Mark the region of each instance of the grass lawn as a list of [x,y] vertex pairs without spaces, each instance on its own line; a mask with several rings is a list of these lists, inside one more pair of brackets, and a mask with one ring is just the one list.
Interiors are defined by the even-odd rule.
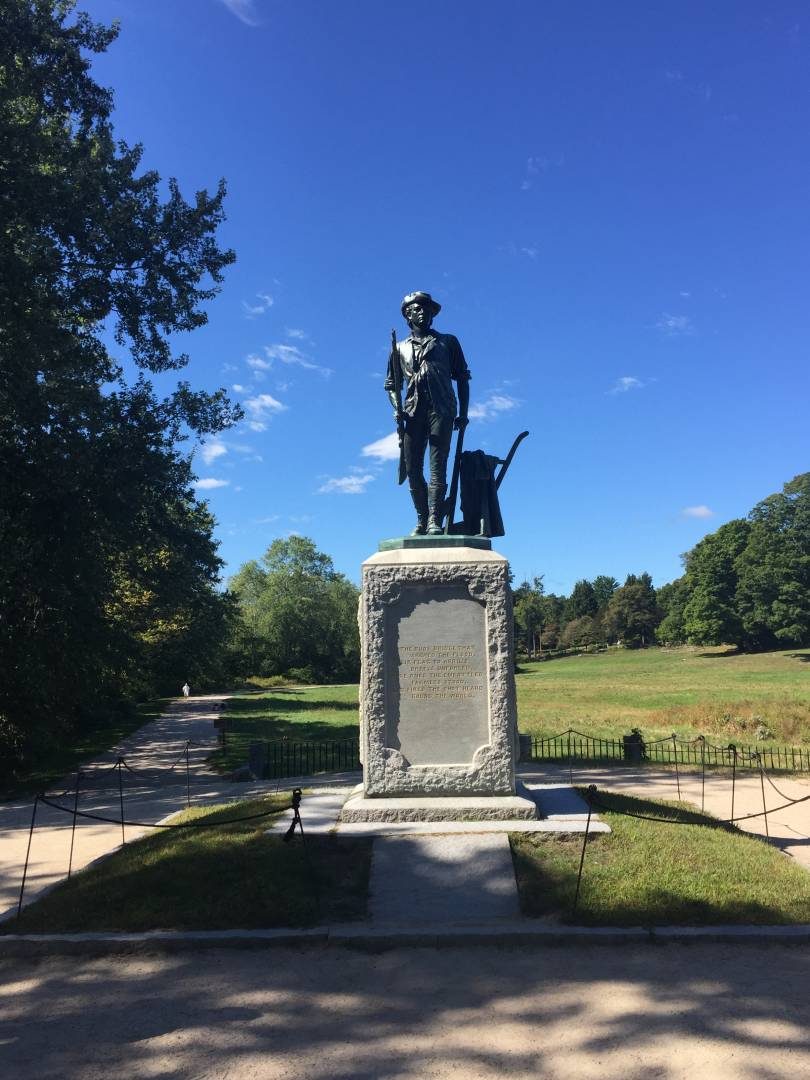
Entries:
[[157,719],[162,715],[173,698],[160,698],[121,709],[105,718],[103,722],[78,734],[70,745],[55,745],[47,752],[41,752],[36,762],[23,774],[17,777],[13,783],[4,785],[0,791],[0,799],[9,799],[45,790],[52,784],[73,771],[82,763],[104,752],[141,727]]
[[660,823],[630,818],[618,813],[598,811],[614,832],[590,837],[587,847],[577,915],[571,914],[583,838],[562,838],[549,834],[514,834],[510,836],[522,911],[530,917],[552,917],[577,924],[623,926],[810,923],[810,874],[770,845],[675,803],[664,803],[600,792],[600,802],[621,810],[667,817],[682,824]]
[[[366,912],[371,843],[367,839],[315,836],[284,843],[281,835],[265,836],[272,818],[264,817],[257,820],[205,829],[162,830],[127,845],[105,860],[75,875],[26,909],[19,920],[3,923],[0,932],[50,932],[236,929],[303,926],[362,918]],[[270,810],[278,812],[290,806],[290,793],[281,793],[263,799],[202,809],[196,808],[177,815],[175,821],[224,821]]]
[[[618,738],[638,726],[649,740],[675,734],[688,739],[703,734],[742,744],[810,744],[810,649],[754,654],[735,654],[726,649],[688,648],[620,650],[522,664],[516,680],[520,731],[546,737],[572,727],[599,738]],[[214,764],[226,771],[246,762],[251,740],[325,741],[358,738],[357,685],[317,687],[277,688],[240,694],[226,703],[225,715],[233,721],[225,749],[214,754]]]
[[261,692],[247,692],[227,700],[222,715],[230,721],[225,747],[216,751],[211,760],[215,767],[228,771],[247,761],[249,742],[257,740],[276,742],[287,736],[292,742],[323,742],[337,740],[356,740],[359,735],[358,688],[356,684],[328,686],[284,688],[275,688]]
[[638,726],[650,740],[673,734],[691,738],[698,734],[713,734],[742,742],[755,742],[763,726],[773,735],[763,743],[810,743],[810,649],[754,654],[733,654],[729,650],[686,647],[668,649],[620,650],[562,658],[544,662],[521,663],[517,683],[519,725],[522,732],[546,737],[572,727],[597,737],[618,737]]

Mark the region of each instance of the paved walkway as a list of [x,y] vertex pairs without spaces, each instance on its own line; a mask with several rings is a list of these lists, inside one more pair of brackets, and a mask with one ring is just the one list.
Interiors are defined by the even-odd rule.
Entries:
[[293,1080],[501,1080],[505,1078],[564,1080],[793,1080],[810,1075],[810,951],[807,947],[699,945],[689,947],[660,945],[613,948],[411,948],[372,954],[347,949],[295,948],[222,950],[140,957],[49,957],[46,961],[0,960],[0,1070],[14,1080]]
[[[226,694],[212,694],[177,700],[162,717],[138,730],[99,758],[83,765],[79,810],[120,820],[120,801],[116,761],[122,756],[133,771],[125,769],[121,772],[126,820],[156,822],[186,806],[185,746],[189,741],[189,787],[192,804],[221,796],[225,798],[244,797],[246,786],[230,784],[204,764],[218,740],[213,721],[218,715]],[[72,816],[42,805],[37,810],[25,895],[27,903],[67,875],[71,848]],[[29,835],[33,802],[29,797],[0,804],[0,918],[16,910]],[[71,866],[75,871],[117,848],[121,842],[121,826],[82,819],[76,830]],[[52,787],[49,791],[65,793],[54,801],[72,808],[75,775]],[[149,830],[140,827],[126,827],[126,839],[132,840]],[[177,763],[173,774],[168,772]]]

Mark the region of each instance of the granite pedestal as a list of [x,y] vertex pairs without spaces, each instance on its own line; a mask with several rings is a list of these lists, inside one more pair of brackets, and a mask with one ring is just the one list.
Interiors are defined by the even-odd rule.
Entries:
[[478,546],[459,544],[459,537],[420,538],[420,544],[390,541],[364,563],[360,616],[362,663],[360,702],[363,786],[346,802],[341,821],[523,819],[537,817],[535,803],[516,788],[515,771],[518,749],[514,672],[513,622],[507,560],[476,538]]

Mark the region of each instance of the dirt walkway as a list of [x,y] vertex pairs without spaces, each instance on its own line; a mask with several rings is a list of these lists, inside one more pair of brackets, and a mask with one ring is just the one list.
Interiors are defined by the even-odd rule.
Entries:
[[203,1080],[263,1080],[304,1077],[308,1080],[495,1080],[504,1076],[550,1080],[790,1080],[810,1074],[810,952],[806,948],[697,946],[679,947],[397,950],[377,955],[334,949],[229,950],[147,958],[51,958],[44,962],[0,962],[0,1065],[17,1080],[98,1080],[158,1077]]
[[[189,788],[193,800],[209,800],[216,791],[225,790],[230,797],[244,794],[208,768],[205,762],[218,740],[213,723],[227,694],[212,694],[177,700],[163,716],[135,732],[107,753],[83,765],[79,810],[120,820],[120,801],[117,770],[110,770],[120,756],[124,758],[132,771],[122,770],[126,820],[154,822],[186,806],[185,746],[189,741]],[[66,875],[70,859],[72,818],[67,814],[43,806],[38,809],[25,894],[27,902]],[[16,910],[34,802],[28,797],[0,805],[0,916]],[[121,825],[105,824],[81,818],[75,837],[72,864],[74,871],[121,845]],[[75,775],[49,789],[54,792],[69,792],[55,802],[72,807]],[[126,828],[128,841],[147,832],[143,827]]]

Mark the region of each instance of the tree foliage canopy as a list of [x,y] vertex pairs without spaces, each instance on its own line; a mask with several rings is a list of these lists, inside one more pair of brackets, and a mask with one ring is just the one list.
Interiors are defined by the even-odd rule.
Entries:
[[178,447],[183,436],[222,430],[239,416],[222,390],[206,394],[181,381],[167,398],[159,400],[144,373],[129,386],[107,346],[109,333],[145,373],[181,368],[189,358],[172,353],[172,336],[205,323],[204,302],[214,295],[233,253],[219,248],[214,235],[223,215],[224,186],[186,202],[173,179],[164,186],[154,171],[139,171],[142,151],[115,139],[111,122],[112,94],[92,80],[89,58],[107,48],[118,34],[55,0],[4,0],[0,52],[0,466],[4,480],[0,497],[0,667],[0,743],[21,755],[117,693],[154,687],[172,670],[173,682],[196,677],[210,660],[212,643],[223,636],[228,601],[213,590],[219,571],[209,513],[193,496],[189,459]]
[[307,681],[341,682],[355,680],[359,674],[359,639],[357,625],[358,589],[342,575],[335,571],[330,557],[318,550],[308,537],[292,536],[273,542],[260,560],[246,563],[229,583],[240,612],[233,639],[234,664],[241,674],[267,676],[289,674]]

